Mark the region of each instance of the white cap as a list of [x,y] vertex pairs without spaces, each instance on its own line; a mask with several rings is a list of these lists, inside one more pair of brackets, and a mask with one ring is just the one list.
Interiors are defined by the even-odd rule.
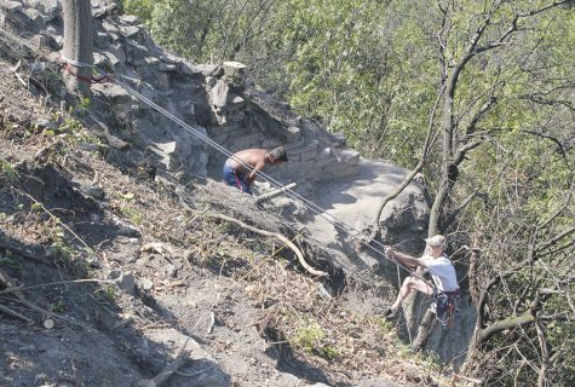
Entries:
[[446,238],[442,235],[436,235],[434,236],[426,239],[427,244],[432,247],[440,247],[445,248],[446,246]]

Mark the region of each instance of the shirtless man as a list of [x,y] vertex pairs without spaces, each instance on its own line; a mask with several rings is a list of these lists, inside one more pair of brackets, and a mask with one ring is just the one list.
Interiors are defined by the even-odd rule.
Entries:
[[251,186],[256,177],[258,171],[260,171],[267,165],[279,164],[288,160],[286,150],[282,147],[277,147],[272,150],[260,149],[248,149],[237,152],[227,159],[224,165],[223,172],[225,181],[228,185],[237,187],[243,192],[251,194]]

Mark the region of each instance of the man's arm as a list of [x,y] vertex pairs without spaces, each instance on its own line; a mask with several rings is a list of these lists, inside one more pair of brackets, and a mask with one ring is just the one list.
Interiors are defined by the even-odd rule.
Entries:
[[248,176],[247,180],[250,185],[255,179],[257,172],[262,170],[264,168],[265,164],[264,160],[261,160],[257,162],[257,163],[253,168],[249,175]]
[[414,268],[418,266],[426,267],[425,263],[419,259],[406,253],[400,252],[390,247],[385,247],[385,253],[391,258],[397,260],[404,265],[410,268]]

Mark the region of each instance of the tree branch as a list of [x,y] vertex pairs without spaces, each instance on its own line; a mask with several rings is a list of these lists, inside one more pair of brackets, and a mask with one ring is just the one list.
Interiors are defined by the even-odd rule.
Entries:
[[536,251],[540,251],[545,249],[555,244],[562,239],[571,234],[575,232],[575,226],[574,226],[558,234],[549,240],[543,243],[543,245],[537,248]]
[[455,221],[460,212],[468,206],[478,193],[480,189],[476,189],[473,193],[463,200],[459,206],[450,212],[446,219],[442,222],[442,224],[441,228],[445,230],[446,229],[448,228],[451,223]]
[[476,346],[480,345],[486,341],[495,334],[509,329],[516,328],[529,324],[535,321],[535,318],[531,311],[528,311],[519,316],[506,318],[507,319],[500,320],[491,324],[487,327],[479,330],[477,334],[476,341]]
[[561,155],[564,159],[566,157],[566,153],[563,145],[556,137],[546,134],[529,130],[522,130],[522,132],[534,135],[543,138],[548,139],[557,144],[557,150]]
[[221,214],[215,213],[217,214],[212,213],[207,216],[214,218],[227,221],[235,224],[241,227],[260,235],[277,238],[290,248],[296,255],[302,267],[311,274],[320,277],[328,277],[328,273],[314,269],[306,262],[304,257],[300,249],[291,241],[287,238],[281,234],[259,229],[252,226],[246,224],[234,218]]
[[376,239],[381,235],[381,231],[379,221],[384,208],[389,202],[397,197],[409,184],[417,174],[422,170],[432,145],[436,140],[438,133],[433,134],[433,130],[435,119],[435,115],[444,90],[443,85],[436,99],[434,106],[430,115],[430,120],[422,154],[416,167],[408,174],[397,188],[385,196],[375,214],[372,229],[373,230],[369,238],[370,242]]

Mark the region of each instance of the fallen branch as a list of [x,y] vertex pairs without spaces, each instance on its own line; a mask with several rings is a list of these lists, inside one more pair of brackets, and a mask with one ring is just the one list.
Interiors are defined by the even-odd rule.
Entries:
[[79,283],[99,283],[114,284],[115,282],[111,280],[93,279],[80,279],[78,280],[59,281],[23,287],[8,289],[0,291],[0,295],[4,295],[6,294],[20,292],[29,290],[39,288],[56,285],[68,284]]
[[20,319],[31,325],[35,323],[33,320],[17,312],[16,312],[9,308],[1,304],[0,305],[0,311],[13,317],[19,318]]
[[[280,253],[282,251],[287,247],[284,243],[280,248],[277,249],[272,252],[271,257],[273,257]],[[297,239],[301,234],[302,233],[297,233],[291,240],[292,242],[297,240]]]
[[463,380],[477,385],[481,385],[483,384],[483,380],[475,378],[473,378],[463,375],[459,374],[455,374],[453,377],[453,385],[457,385],[457,382],[459,382],[459,380]]
[[180,351],[174,360],[167,365],[161,372],[151,379],[145,379],[140,381],[136,383],[136,387],[158,387],[166,381],[181,367],[189,360],[189,353],[185,351],[185,349],[190,338],[188,338],[182,347]]
[[232,218],[222,214],[214,214],[212,213],[207,216],[218,219],[228,221],[257,234],[269,237],[275,237],[289,247],[295,253],[297,257],[299,262],[303,268],[311,274],[320,277],[326,277],[329,275],[325,272],[319,271],[313,268],[306,262],[302,253],[300,249],[291,241],[287,238],[281,234],[259,229],[248,225],[234,218]]
[[273,198],[278,196],[287,191],[297,186],[295,185],[298,185],[294,182],[287,185],[279,189],[274,190],[264,194],[257,196],[255,199],[256,204],[258,204],[262,202]]
[[15,254],[19,256],[37,261],[46,265],[52,266],[53,264],[49,262],[39,253],[35,253],[32,247],[26,245],[16,240],[4,235],[0,234],[0,247],[10,251]]
[[22,64],[22,59],[20,59],[15,66],[11,68],[11,70],[23,86],[26,87],[28,86],[26,82],[23,79],[18,73],[18,70],[21,68]]

